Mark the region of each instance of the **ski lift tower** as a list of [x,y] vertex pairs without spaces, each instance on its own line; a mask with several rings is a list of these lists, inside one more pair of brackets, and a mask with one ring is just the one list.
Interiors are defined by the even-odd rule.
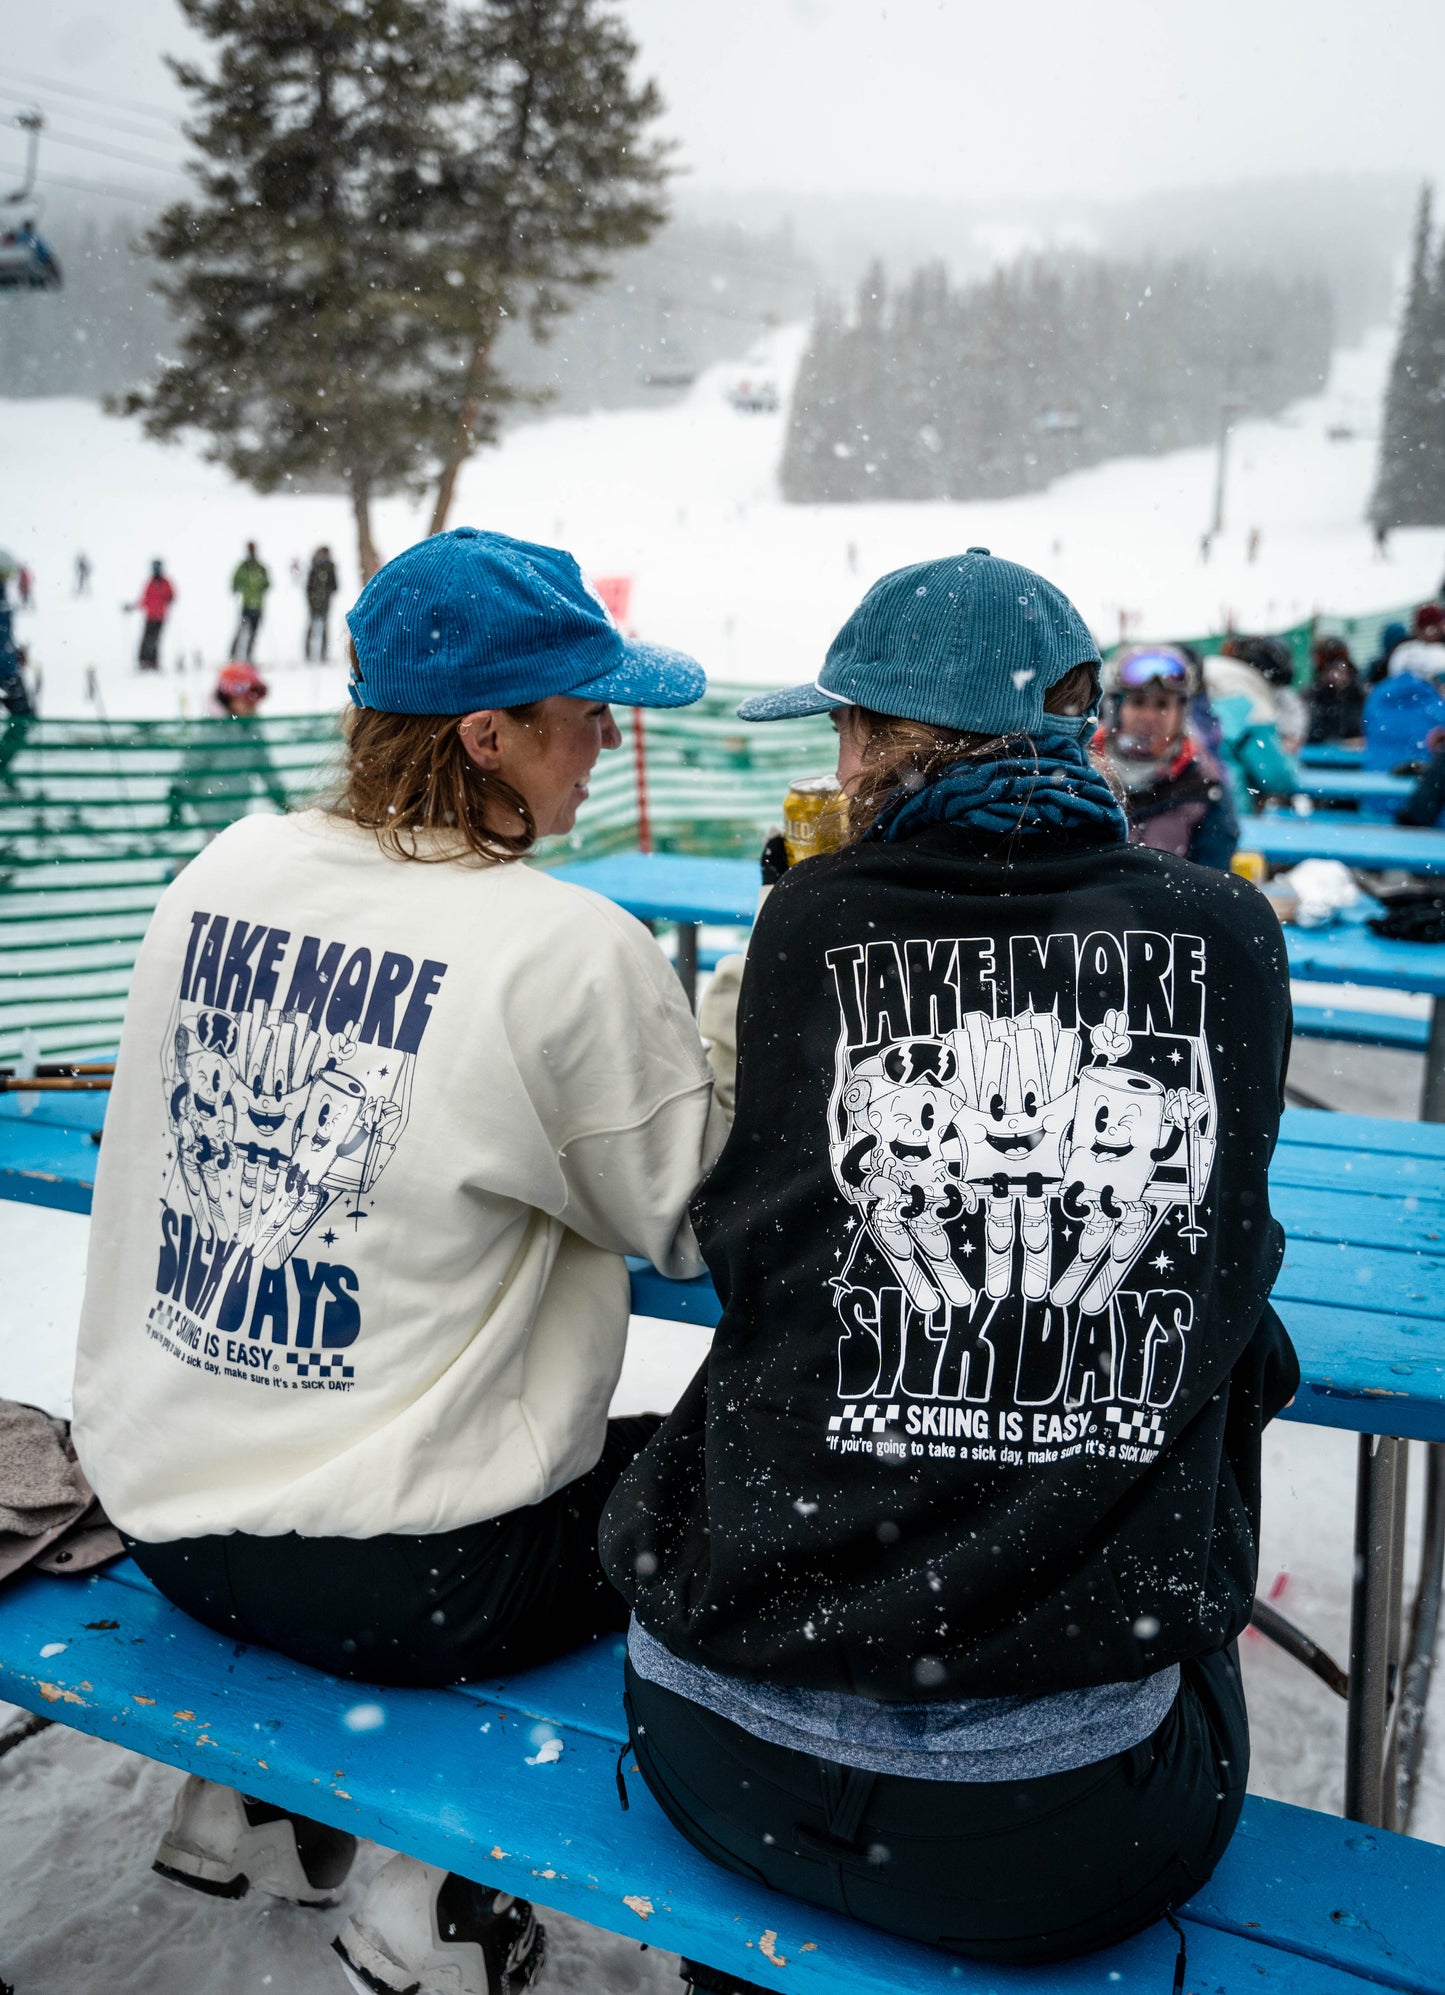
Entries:
[[1250,403],[1238,393],[1231,391],[1222,395],[1220,403],[1220,427],[1218,441],[1213,515],[1208,538],[1215,539],[1222,533],[1224,522],[1227,465],[1229,437],[1236,418],[1247,410]]
[[0,198],[0,289],[23,290],[55,290],[64,282],[59,261],[37,228],[43,204],[35,192],[39,139],[45,121],[39,110],[19,112],[11,122],[27,134],[27,157],[24,180],[19,188]]

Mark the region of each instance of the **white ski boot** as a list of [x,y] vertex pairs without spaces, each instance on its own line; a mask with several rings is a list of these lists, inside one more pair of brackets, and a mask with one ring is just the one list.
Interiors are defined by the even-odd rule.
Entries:
[[537,1977],[545,1957],[545,1934],[534,1918],[530,1904],[400,1854],[378,1871],[356,1912],[333,1944],[353,1988],[361,1995],[518,1995]]
[[241,1898],[251,1886],[307,1907],[329,1907],[339,1902],[357,1849],[355,1836],[244,1796],[229,1788],[189,1775],[176,1797],[169,1825],[152,1866],[160,1874],[203,1893],[224,1898]]

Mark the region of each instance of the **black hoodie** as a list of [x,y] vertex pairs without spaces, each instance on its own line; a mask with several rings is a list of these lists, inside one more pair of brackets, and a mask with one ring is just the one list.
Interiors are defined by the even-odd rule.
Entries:
[[758,917],[741,994],[737,1115],[728,1145],[694,1201],[693,1222],[724,1307],[710,1355],[671,1417],[619,1485],[602,1523],[603,1562],[643,1624],[679,1656],[725,1673],[897,1701],[1052,1691],[1138,1677],[1227,1644],[1247,1623],[1255,1583],[1261,1429],[1297,1388],[1294,1350],[1267,1300],[1284,1247],[1266,1188],[1291,1033],[1286,959],[1275,915],[1253,886],[1156,851],[1055,836],[1043,856],[1016,858],[948,826],[808,861],[786,876]]

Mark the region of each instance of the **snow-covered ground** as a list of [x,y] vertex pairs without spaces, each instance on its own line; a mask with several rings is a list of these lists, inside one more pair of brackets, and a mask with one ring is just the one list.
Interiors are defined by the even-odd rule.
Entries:
[[[993,504],[784,508],[774,488],[782,418],[734,415],[722,393],[734,370],[715,370],[681,406],[544,422],[518,429],[465,473],[455,518],[573,547],[589,573],[634,576],[633,621],[640,632],[692,648],[717,678],[776,681],[814,671],[829,637],[872,577],[903,562],[980,543],[1044,569],[1074,595],[1102,638],[1117,636],[1121,608],[1138,634],[1193,633],[1225,622],[1279,626],[1319,608],[1355,612],[1429,595],[1445,554],[1439,533],[1400,534],[1381,564],[1363,522],[1389,336],[1338,356],[1329,391],[1273,424],[1243,424],[1233,441],[1229,529],[1206,568],[1197,555],[1212,496],[1212,451],[1109,464],[1034,496]],[[36,571],[37,605],[17,625],[44,670],[48,713],[90,712],[87,667],[110,714],[198,712],[209,679],[171,670],[178,655],[213,669],[229,637],[227,578],[247,538],[256,538],[277,582],[257,656],[273,674],[275,711],[340,705],[344,673],[298,663],[303,606],[288,568],[327,540],[355,582],[349,514],[340,498],[251,495],[187,450],[163,449],[85,404],[12,402],[2,412],[9,463],[25,467],[0,512],[0,542]],[[0,1973],[28,1995],[194,1995],[274,1988],[278,1995],[338,1995],[342,1980],[328,1945],[339,1919],[254,1901],[208,1903],[152,1877],[148,1866],[178,1775],[58,1727],[0,1759]],[[1350,1436],[1282,1423],[1266,1436],[1262,1588],[1339,1657],[1347,1650],[1354,1444]],[[0,1202],[0,1391],[65,1410],[84,1253],[85,1219]],[[1316,1680],[1256,1637],[1243,1643],[1254,1733],[1254,1791],[1339,1811],[1345,1710]],[[555,1917],[549,1985],[563,1995],[670,1989],[676,1962]],[[636,1321],[616,1411],[670,1405],[706,1347],[703,1332]],[[120,611],[161,554],[180,589],[164,676],[142,680],[130,669],[138,622]],[[1445,1843],[1445,1706],[1435,1715],[1413,1832]],[[390,500],[377,513],[380,545],[394,553],[424,530],[420,511]],[[775,336],[768,363],[785,386],[801,342],[794,330]],[[96,567],[90,598],[71,597],[71,561],[82,548]],[[1263,537],[1257,564],[1245,561],[1245,534],[1257,525]],[[1330,443],[1326,429],[1351,425],[1358,440]],[[1415,1070],[1397,1077],[1403,1113]],[[370,1852],[358,1870],[358,1890],[378,1859]]]
[[[813,674],[834,631],[872,579],[894,566],[980,543],[1043,570],[1074,596],[1103,642],[1119,636],[1121,612],[1135,635],[1187,635],[1224,626],[1276,628],[1319,610],[1362,611],[1430,595],[1445,564],[1445,535],[1428,529],[1395,535],[1387,563],[1376,559],[1365,519],[1391,334],[1382,329],[1336,359],[1327,394],[1298,404],[1277,422],[1243,422],[1231,442],[1227,529],[1206,566],[1198,549],[1212,506],[1215,454],[1210,448],[1110,463],[1025,497],[996,502],[787,507],[775,483],[785,416],[735,414],[725,399],[737,365],[712,369],[681,404],[528,423],[465,469],[453,519],[570,547],[591,574],[634,577],[632,619],[639,633],[692,649],[715,678],[766,682]],[[345,499],[320,495],[258,497],[188,448],[148,443],[137,427],[75,400],[6,402],[1,415],[8,463],[23,468],[0,503],[0,542],[36,572],[36,606],[17,625],[45,674],[44,709],[53,714],[88,712],[87,667],[110,713],[198,712],[209,677],[171,670],[178,658],[208,674],[224,658],[234,620],[227,582],[247,539],[255,538],[275,580],[257,656],[275,674],[271,712],[341,704],[343,668],[302,667],[303,594],[291,570],[326,541],[342,564],[342,608],[355,588],[354,533]],[[162,677],[141,679],[132,669],[140,619],[126,612],[158,555],[178,587]],[[377,506],[377,544],[394,554],[425,531],[425,510],[401,498]],[[795,327],[770,335],[747,371],[789,385],[804,335]],[[90,596],[72,597],[73,557],[82,549],[95,565]],[[1245,559],[1250,529],[1262,534],[1257,562]],[[1353,440],[1329,441],[1329,428],[1350,428]]]

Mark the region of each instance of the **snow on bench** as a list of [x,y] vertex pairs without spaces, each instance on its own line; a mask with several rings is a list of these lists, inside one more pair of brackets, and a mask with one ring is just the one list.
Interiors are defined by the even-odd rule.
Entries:
[[[0,1594],[0,1697],[165,1763],[215,1779],[650,1945],[678,1951],[768,1987],[828,1990],[830,1995],[1024,1995],[1164,1994],[1172,1986],[1177,1942],[1164,1924],[1106,1952],[1046,1969],[998,1969],[897,1940],[723,1872],[683,1842],[648,1794],[625,1747],[619,1637],[500,1683],[439,1690],[388,1690],[342,1681],[214,1634],[166,1603],[129,1561],[86,1582],[30,1575]],[[1193,1995],[1367,1995],[1370,1988],[1445,1995],[1445,1849],[1252,1797],[1218,1874],[1183,1912]],[[619,1761],[630,1805],[624,1813],[618,1793]]]

